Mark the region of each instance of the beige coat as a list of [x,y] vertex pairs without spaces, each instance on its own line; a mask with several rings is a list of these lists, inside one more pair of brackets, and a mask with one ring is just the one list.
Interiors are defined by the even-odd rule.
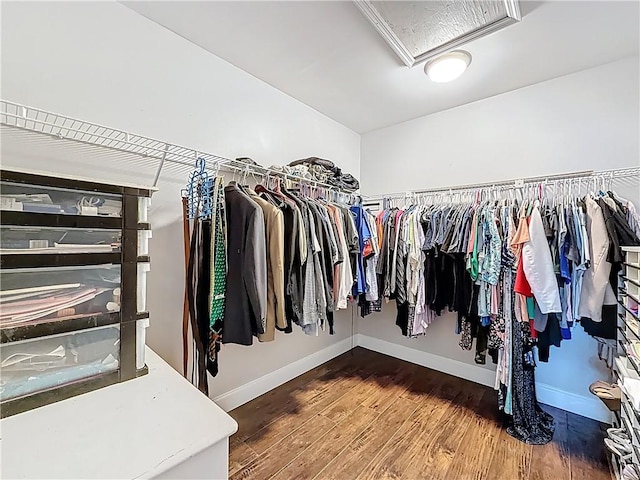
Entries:
[[266,238],[267,270],[267,305],[265,333],[257,335],[260,342],[274,341],[275,337],[275,326],[282,330],[288,326],[285,315],[284,284],[284,218],[281,210],[267,201],[261,198],[253,190],[248,190],[250,196],[261,208],[264,214]]

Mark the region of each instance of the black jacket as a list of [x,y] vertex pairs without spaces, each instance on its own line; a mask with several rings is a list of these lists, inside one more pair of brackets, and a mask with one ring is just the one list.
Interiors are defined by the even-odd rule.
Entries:
[[222,342],[251,345],[254,335],[265,332],[267,287],[267,264],[265,225],[262,209],[234,184],[225,187],[225,202],[226,206],[228,265],[224,321],[222,333]]

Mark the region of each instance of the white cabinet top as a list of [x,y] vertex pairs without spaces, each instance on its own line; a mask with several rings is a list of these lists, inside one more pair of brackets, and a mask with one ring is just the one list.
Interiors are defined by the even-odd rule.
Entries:
[[146,348],[146,359],[150,373],[137,379],[107,387],[0,420],[0,479],[126,479],[154,477],[237,432],[237,423],[225,412],[200,392],[151,350]]

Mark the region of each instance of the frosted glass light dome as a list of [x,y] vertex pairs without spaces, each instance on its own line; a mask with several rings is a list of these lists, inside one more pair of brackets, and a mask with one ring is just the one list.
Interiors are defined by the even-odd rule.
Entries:
[[449,82],[461,76],[467,68],[471,62],[471,55],[465,51],[459,50],[447,53],[429,62],[425,66],[425,72],[432,81],[438,83],[442,83]]

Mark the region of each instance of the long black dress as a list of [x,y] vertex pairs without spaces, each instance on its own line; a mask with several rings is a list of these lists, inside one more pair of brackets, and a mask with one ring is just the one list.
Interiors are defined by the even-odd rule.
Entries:
[[534,340],[530,336],[528,324],[520,322],[512,315],[512,324],[513,349],[512,358],[512,416],[510,424],[507,430],[508,434],[528,444],[539,445],[546,444],[552,440],[555,428],[554,420],[552,416],[541,409],[536,399],[533,353]]

